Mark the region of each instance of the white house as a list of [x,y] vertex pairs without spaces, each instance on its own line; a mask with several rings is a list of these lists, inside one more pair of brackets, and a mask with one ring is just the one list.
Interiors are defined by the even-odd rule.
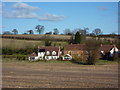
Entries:
[[30,56],[29,59],[34,60],[32,59],[37,60],[45,60],[43,59],[48,60],[57,60],[60,56],[60,52],[61,54],[60,49],[59,47],[49,46],[45,46],[47,47],[38,47],[38,55],[36,56]]
[[100,52],[103,58],[108,58],[113,56],[115,54],[113,53],[118,53],[119,50],[118,49],[115,45],[102,45],[101,43]]
[[38,57],[36,53],[34,52],[28,57],[29,61],[37,61],[38,59]]

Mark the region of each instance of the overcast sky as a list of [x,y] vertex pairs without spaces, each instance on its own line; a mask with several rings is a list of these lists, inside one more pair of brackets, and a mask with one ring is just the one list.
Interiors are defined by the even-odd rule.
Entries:
[[[91,32],[96,28],[100,28],[103,32],[104,34],[113,33],[113,32],[116,33],[118,32],[118,3],[116,2],[15,2],[3,2],[2,6],[1,4],[0,7],[0,8],[3,7],[2,14],[3,15],[2,17],[3,23],[0,27],[3,31],[11,31],[14,29],[18,29],[18,30],[20,34],[25,32],[30,29],[35,30],[35,26],[39,24],[45,26],[45,32],[53,31],[54,28],[58,28],[61,34],[62,32],[63,34],[64,30],[69,28],[69,29],[73,30],[77,28],[82,28],[86,27],[89,28],[89,32]],[[1,11],[0,13],[1,15]]]

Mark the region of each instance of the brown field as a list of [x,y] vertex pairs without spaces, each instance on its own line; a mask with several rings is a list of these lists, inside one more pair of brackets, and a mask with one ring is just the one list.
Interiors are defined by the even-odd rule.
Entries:
[[[47,38],[48,40],[48,38],[54,41],[57,40],[57,41],[61,40],[66,41],[70,39],[71,37],[71,35],[49,35],[39,34],[41,35],[38,34],[34,35],[36,34],[32,35],[27,34],[29,35],[24,35],[18,34],[20,35],[0,35],[0,37],[3,36],[9,38],[7,37],[18,37],[22,38],[20,37],[29,38],[35,38],[33,39],[38,38],[41,40],[44,38],[44,39]],[[114,41],[118,38],[115,38],[119,36],[113,37],[107,36],[106,38],[103,34],[103,37],[99,37],[101,40],[105,40],[103,39],[107,40]],[[89,39],[93,38],[90,36],[85,37],[88,39]],[[99,38],[97,37],[96,37],[97,40]],[[15,38],[11,38],[13,39]],[[24,39],[23,38],[23,40],[24,40]]]
[[2,76],[3,82],[3,88],[117,88],[118,86],[118,66],[117,64],[101,65],[81,65],[70,63],[55,63],[37,62],[22,62],[18,61],[20,62],[3,62],[3,78]]

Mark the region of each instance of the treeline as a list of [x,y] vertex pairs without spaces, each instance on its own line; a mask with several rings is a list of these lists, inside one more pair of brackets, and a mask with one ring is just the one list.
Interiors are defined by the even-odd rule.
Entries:
[[21,55],[17,54],[19,55],[2,55],[2,58],[6,58],[13,59],[14,58],[18,60],[28,60],[28,56],[26,55]]
[[37,47],[32,47],[34,48],[30,47],[26,47],[26,48],[17,49],[7,48],[2,48],[2,55],[14,55],[14,54],[18,55],[19,54],[24,55],[28,55],[34,52],[38,53],[36,52],[38,51]]

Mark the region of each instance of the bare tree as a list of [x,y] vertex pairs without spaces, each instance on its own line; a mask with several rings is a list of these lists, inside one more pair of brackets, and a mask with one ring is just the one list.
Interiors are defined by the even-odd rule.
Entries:
[[44,26],[40,25],[38,25],[34,28],[38,30],[36,31],[39,32],[40,35],[44,30],[45,29]]
[[72,33],[70,29],[65,29],[64,32],[64,34],[69,35],[73,34]]
[[13,29],[12,32],[14,32],[15,35],[18,34],[18,30],[17,29]]
[[97,28],[94,30],[93,29],[93,33],[96,35],[98,35],[102,34],[102,33],[101,29]]
[[56,28],[54,28],[54,30],[53,34],[57,35],[59,32],[60,31]]
[[96,63],[98,59],[99,52],[97,51],[99,51],[100,43],[100,42],[95,39],[94,40],[92,39],[88,39],[90,40],[86,40],[85,45],[86,45],[86,49],[88,56],[87,60],[87,64],[92,65]]

